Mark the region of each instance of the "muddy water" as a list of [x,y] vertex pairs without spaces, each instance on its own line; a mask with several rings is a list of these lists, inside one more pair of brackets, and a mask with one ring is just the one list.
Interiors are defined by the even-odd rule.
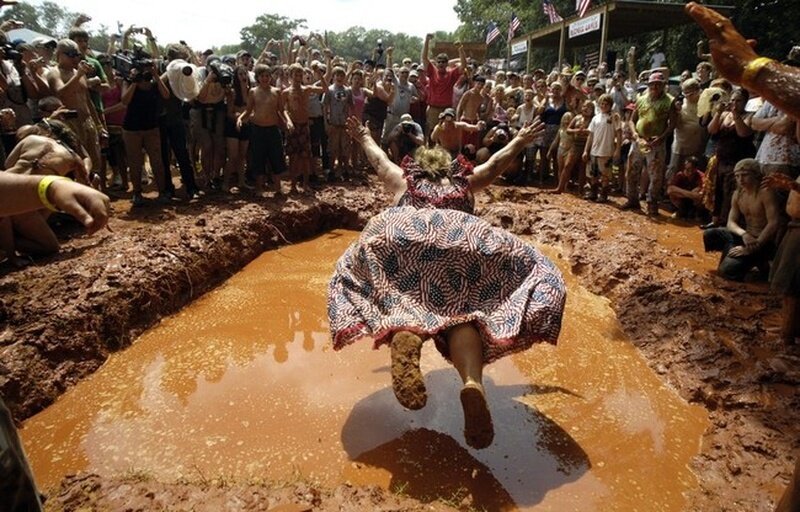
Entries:
[[493,446],[480,452],[467,447],[463,437],[457,374],[427,345],[422,360],[429,391],[428,405],[421,411],[406,411],[395,402],[390,386],[387,350],[373,351],[368,341],[333,353],[326,328],[325,286],[336,259],[357,234],[337,230],[315,240],[265,254],[219,288],[141,336],[127,351],[113,355],[100,370],[62,396],[58,402],[26,423],[21,433],[40,485],[51,488],[66,474],[84,469],[104,474],[138,474],[169,481],[284,481],[308,477],[330,485],[344,481],[360,484],[376,483],[421,500],[441,498],[459,503],[466,495],[475,507],[490,510],[682,510],[688,507],[681,494],[696,483],[686,464],[698,450],[707,419],[702,409],[684,403],[656,377],[623,336],[606,299],[590,294],[567,274],[569,293],[564,328],[558,347],[540,346],[487,367],[486,384],[497,433]]

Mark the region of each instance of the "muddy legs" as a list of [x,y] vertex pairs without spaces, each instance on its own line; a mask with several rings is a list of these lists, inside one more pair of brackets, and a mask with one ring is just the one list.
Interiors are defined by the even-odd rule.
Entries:
[[420,409],[425,406],[427,398],[424,380],[419,367],[419,363],[422,341],[416,334],[406,331],[401,331],[393,335],[391,346],[391,365],[392,385],[395,396],[404,407],[414,410]]
[[[446,336],[451,359],[463,382],[460,398],[464,414],[464,434],[468,445],[477,449],[487,448],[492,442],[494,435],[493,425],[482,382],[483,355],[481,335],[472,324],[461,324],[447,330]],[[394,334],[391,344],[391,370],[393,391],[398,401],[406,408],[416,410],[425,406],[427,398],[424,380],[419,367],[422,339],[415,334],[407,331],[401,331]]]
[[475,327],[471,324],[461,324],[450,329],[447,333],[447,338],[451,360],[459,373],[464,384],[460,394],[465,423],[464,434],[468,445],[477,449],[487,448],[492,442],[494,435],[492,420],[482,384],[482,369],[483,365],[482,342],[480,335]]

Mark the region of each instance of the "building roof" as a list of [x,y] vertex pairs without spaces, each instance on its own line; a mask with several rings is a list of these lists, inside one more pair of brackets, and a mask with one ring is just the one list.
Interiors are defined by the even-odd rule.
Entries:
[[[693,23],[692,19],[684,11],[685,3],[671,3],[635,0],[611,0],[587,11],[583,18],[604,13],[608,8],[608,40],[624,38],[677,26]],[[512,43],[528,39],[530,45],[534,47],[559,47],[562,25],[567,27],[580,19],[574,14],[561,22],[552,24],[512,40]],[[566,40],[566,47],[580,47],[595,43],[601,37],[600,29]],[[730,18],[735,7],[703,4]]]

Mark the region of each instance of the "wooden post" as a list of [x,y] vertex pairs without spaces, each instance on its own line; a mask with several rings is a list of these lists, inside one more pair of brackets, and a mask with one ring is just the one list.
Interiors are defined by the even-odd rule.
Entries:
[[567,26],[565,21],[561,22],[560,40],[559,47],[558,68],[559,72],[560,72],[564,58],[565,49],[566,41],[566,36]]
[[[608,3],[605,3],[602,15],[603,16],[601,28],[601,39],[600,46],[598,63],[605,61],[606,55],[607,40],[609,21],[609,7]],[[606,63],[608,67],[611,64]]]
[[527,45],[526,58],[526,73],[530,73],[531,71],[531,62],[532,56],[531,49],[532,51],[531,44],[531,39],[528,35],[526,38]]

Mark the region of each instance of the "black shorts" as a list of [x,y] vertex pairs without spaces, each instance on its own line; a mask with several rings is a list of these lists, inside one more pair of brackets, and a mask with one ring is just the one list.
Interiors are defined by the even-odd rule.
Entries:
[[255,176],[264,176],[268,174],[280,174],[286,171],[286,164],[283,149],[283,141],[280,131],[277,126],[271,126],[265,127],[252,124],[250,130],[250,155],[249,170]]
[[251,125],[248,123],[246,123],[241,126],[241,130],[236,130],[236,119],[226,118],[224,129],[224,136],[227,138],[233,138],[237,139],[241,141],[249,140],[250,138]]

